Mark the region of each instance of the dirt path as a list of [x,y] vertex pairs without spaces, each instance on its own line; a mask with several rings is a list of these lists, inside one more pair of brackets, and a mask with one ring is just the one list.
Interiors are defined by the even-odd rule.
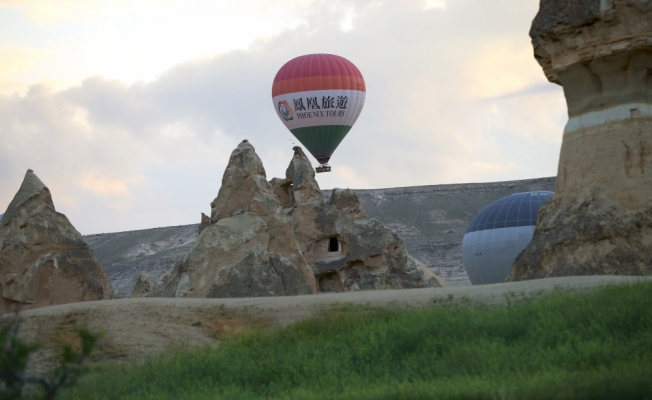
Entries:
[[553,278],[520,282],[477,286],[400,290],[390,290],[264,298],[212,299],[184,299],[162,298],[109,300],[68,304],[37,309],[23,312],[21,316],[21,337],[30,342],[39,342],[45,345],[32,359],[31,368],[37,372],[50,368],[57,359],[58,343],[62,341],[74,341],[73,327],[77,325],[106,333],[97,348],[96,361],[137,362],[170,349],[218,344],[219,339],[250,330],[271,329],[313,316],[334,306],[348,304],[398,308],[431,306],[450,301],[468,301],[492,305],[504,304],[507,300],[541,295],[557,289],[570,290],[589,290],[608,284],[652,280],[652,277],[586,276],[581,277]]

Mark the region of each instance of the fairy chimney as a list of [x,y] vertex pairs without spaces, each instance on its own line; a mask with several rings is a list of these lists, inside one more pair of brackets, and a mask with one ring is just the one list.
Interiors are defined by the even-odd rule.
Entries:
[[569,119],[564,130],[559,163],[555,195],[540,209],[536,228],[532,242],[516,259],[508,280],[517,280],[556,276],[603,274],[652,275],[652,2],[648,0],[541,0],[539,12],[534,19],[530,33],[536,58],[549,81],[562,86],[567,103]]
[[0,224],[0,289],[2,296],[0,304],[0,312],[10,312],[60,304],[92,300],[110,299],[113,293],[109,278],[89,246],[65,215],[56,211],[50,191],[32,171],[28,170],[21,186],[5,212]]

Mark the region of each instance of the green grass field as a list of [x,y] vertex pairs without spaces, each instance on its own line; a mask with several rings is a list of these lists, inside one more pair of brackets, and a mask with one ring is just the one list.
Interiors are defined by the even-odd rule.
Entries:
[[502,307],[451,304],[422,309],[392,311],[346,306],[338,308],[319,318],[295,324],[285,329],[227,340],[217,349],[202,348],[159,357],[136,367],[104,367],[88,375],[75,388],[62,393],[62,399],[242,399],[255,398],[290,399],[652,399],[652,282],[607,287],[598,291],[580,293],[558,292],[546,297],[521,301]]

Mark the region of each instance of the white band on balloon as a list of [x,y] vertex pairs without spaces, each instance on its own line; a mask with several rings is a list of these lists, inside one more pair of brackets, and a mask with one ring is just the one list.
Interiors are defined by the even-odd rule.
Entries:
[[469,278],[474,285],[496,283],[503,282],[510,272],[512,264],[517,256],[529,243],[533,236],[535,225],[481,230],[464,234],[462,244],[463,262]]
[[273,97],[273,103],[278,116],[289,130],[300,128],[327,125],[343,125],[352,126],[356,121],[363,107],[365,99],[365,92],[354,90],[318,90],[314,91],[308,91],[289,93]]

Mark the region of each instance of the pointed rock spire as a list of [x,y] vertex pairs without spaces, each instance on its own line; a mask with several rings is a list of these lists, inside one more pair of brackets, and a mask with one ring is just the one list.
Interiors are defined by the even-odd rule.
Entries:
[[0,223],[0,226],[8,223],[11,218],[13,213],[20,208],[20,206],[33,197],[38,196],[42,199],[39,204],[45,203],[53,209],[54,209],[54,205],[49,190],[41,180],[37,176],[32,169],[28,169],[20,188],[10,203]]
[[[212,203],[212,223],[203,229],[186,258],[153,284],[147,297],[249,297],[309,294],[321,291],[353,291],[357,290],[446,286],[427,267],[409,255],[401,238],[376,220],[369,220],[352,190],[334,189],[329,199],[324,197],[315,178],[315,170],[300,147],[293,147],[294,155],[287,169],[285,179],[273,179],[271,183],[266,181],[262,164],[252,145],[245,141],[234,150],[227,166],[218,196]],[[140,296],[145,280],[144,276],[134,290],[134,296]]]
[[256,153],[254,147],[245,139],[232,152],[226,169],[223,176],[222,183],[217,196],[211,203],[211,222],[215,223],[221,219],[230,217],[239,209],[246,211],[255,193],[262,190],[271,192],[271,188],[266,180],[266,174],[262,162]]
[[81,301],[106,299],[111,298],[113,291],[107,275],[92,251],[81,235],[64,215],[55,211],[50,191],[32,170],[28,170],[21,186],[8,208],[0,224],[0,290],[2,297],[0,304],[0,313]]
[[292,184],[294,198],[297,203],[302,205],[322,200],[323,196],[319,186],[315,178],[315,171],[312,166],[310,161],[300,146],[293,147],[294,153],[293,157],[286,171],[286,177]]

